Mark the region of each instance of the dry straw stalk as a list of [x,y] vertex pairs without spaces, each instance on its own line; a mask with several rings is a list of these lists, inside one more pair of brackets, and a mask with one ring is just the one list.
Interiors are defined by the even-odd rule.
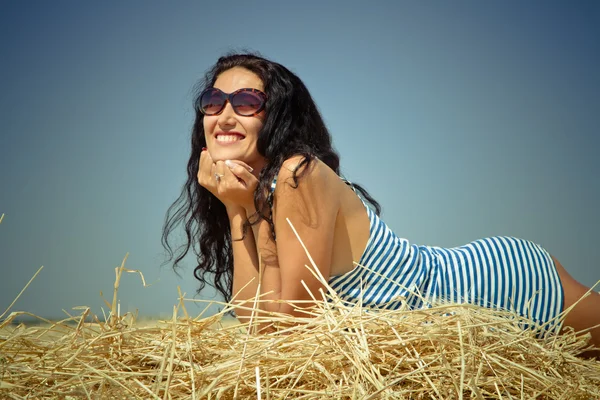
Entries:
[[[532,323],[512,313],[467,305],[440,304],[428,309],[366,310],[360,305],[347,305],[331,291],[311,309],[305,309],[307,318],[293,318],[287,315],[254,315],[251,324],[226,324],[228,312],[237,307],[226,303],[222,312],[207,318],[190,318],[185,306],[187,300],[182,294],[171,319],[148,326],[140,325],[133,314],[120,315],[116,306],[119,283],[123,272],[137,272],[124,269],[125,259],[116,272],[113,302],[107,304],[111,312],[103,321],[92,315],[87,307],[79,309],[79,314],[56,322],[41,320],[46,326],[11,325],[16,317],[29,313],[13,312],[0,323],[0,397],[10,399],[106,399],[110,398],[153,399],[324,399],[600,399],[600,362],[577,357],[587,348],[589,336],[569,332],[540,340],[532,330],[524,330],[523,325]],[[268,321],[280,328],[269,333],[252,335],[253,326]]]

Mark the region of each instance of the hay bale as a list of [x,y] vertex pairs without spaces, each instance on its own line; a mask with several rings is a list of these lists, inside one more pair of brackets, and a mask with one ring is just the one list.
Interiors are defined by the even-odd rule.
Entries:
[[[86,307],[78,307],[80,314],[55,323],[25,312],[13,312],[5,318],[8,309],[0,317],[0,397],[8,399],[108,399],[112,398],[159,399],[270,399],[291,398],[314,399],[501,399],[505,398],[578,399],[600,398],[600,362],[576,357],[588,348],[589,337],[571,332],[539,340],[534,330],[524,330],[522,326],[534,326],[533,322],[511,313],[470,305],[439,304],[429,309],[366,310],[359,305],[346,305],[331,291],[301,318],[275,314],[259,317],[244,325],[224,324],[226,314],[237,306],[227,304],[221,313],[207,318],[190,318],[182,294],[170,321],[161,321],[153,325],[139,324],[133,314],[120,315],[117,293],[122,272],[136,272],[124,268],[126,258],[116,272],[113,301],[107,304],[111,311],[102,321]],[[36,317],[46,325],[40,326],[12,325],[19,316]],[[251,334],[264,321],[274,322],[279,328],[269,333]]]
[[[576,357],[587,348],[588,337],[571,333],[540,340],[532,330],[523,330],[522,324],[530,322],[513,314],[470,305],[441,305],[422,310],[365,311],[360,305],[346,306],[332,293],[326,301],[318,301],[308,318],[295,319],[285,315],[268,315],[281,329],[267,334],[250,334],[251,325],[222,325],[232,305],[210,318],[189,318],[182,295],[170,321],[161,321],[154,325],[139,326],[132,314],[120,315],[111,313],[104,323],[94,316],[95,323],[84,322],[90,317],[90,308],[84,308],[79,315],[43,326],[10,326],[12,319],[28,313],[13,313],[0,324],[0,394],[2,398],[71,399],[80,398],[227,399],[239,398],[368,399],[392,398],[409,399],[488,399],[514,398],[579,399],[600,398],[600,362]],[[257,316],[251,324],[262,323]]]

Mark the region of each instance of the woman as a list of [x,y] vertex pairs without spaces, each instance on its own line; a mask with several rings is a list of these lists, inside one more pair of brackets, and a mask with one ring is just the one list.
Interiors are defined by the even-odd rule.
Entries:
[[[261,310],[300,315],[292,301],[311,301],[310,294],[301,282],[315,295],[324,284],[305,267],[310,261],[287,220],[293,225],[322,274],[342,299],[351,302],[361,299],[365,305],[376,308],[397,307],[405,300],[412,307],[423,307],[438,299],[512,309],[538,322],[546,332],[555,329],[560,313],[577,302],[589,290],[569,275],[558,261],[535,243],[508,237],[487,238],[453,249],[413,245],[393,233],[379,218],[379,205],[358,185],[350,184],[339,177],[339,157],[332,148],[331,138],[307,89],[298,77],[281,65],[253,55],[236,54],[220,58],[207,74],[195,103],[196,117],[192,134],[192,153],[187,165],[188,179],[180,198],[170,207],[162,240],[172,257],[167,235],[184,219],[188,242],[175,261],[175,267],[195,243],[199,243],[199,251],[194,247],[199,263],[193,272],[203,288],[209,274],[214,275],[214,286],[229,301],[233,299],[248,308],[235,311],[241,319],[249,317],[259,281],[263,301],[258,306]],[[600,324],[600,295],[593,293],[575,305],[566,318],[565,325],[581,330]],[[594,344],[600,347],[600,327],[592,330]],[[374,207],[374,211],[366,205],[357,193]]]

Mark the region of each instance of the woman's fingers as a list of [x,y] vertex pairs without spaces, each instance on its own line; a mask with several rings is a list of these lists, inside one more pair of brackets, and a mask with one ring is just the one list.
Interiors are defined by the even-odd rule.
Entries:
[[[214,171],[213,176],[218,185],[221,185],[227,182],[229,182],[232,177],[231,176],[227,176],[226,172],[227,169],[224,162],[222,161],[218,161],[212,165],[214,165]],[[232,175],[231,173],[228,175]]]
[[215,164],[215,175],[219,181],[216,185],[217,187],[217,196],[226,206],[231,205],[236,205],[241,206],[247,209],[252,206],[254,199],[254,190],[258,180],[244,167],[240,165],[233,165],[224,161],[217,161]]
[[253,204],[253,198],[254,190],[258,182],[257,178],[251,173],[252,169],[249,165],[239,160],[215,161],[213,160],[207,150],[203,150],[200,156],[198,172],[198,181],[200,185],[207,189],[221,201],[225,206],[235,205],[248,206]]
[[224,165],[240,180],[247,184],[251,180],[256,178],[251,173],[253,169],[246,164],[240,161],[235,161],[227,160]]
[[226,160],[225,163],[228,167],[232,169],[237,166],[240,165],[245,168],[249,173],[253,172],[253,168],[244,162],[239,160]]
[[[219,189],[234,188],[240,188],[240,183],[244,188],[247,186],[246,181],[247,177],[242,177],[238,175],[223,161],[218,161],[214,164],[215,166],[214,175],[216,180],[219,184]],[[235,169],[239,168],[249,174],[244,167],[238,166]]]
[[216,191],[216,182],[214,176],[215,170],[215,166],[209,152],[207,150],[203,150],[200,155],[198,172],[197,176],[199,184],[215,194]]
[[203,165],[208,165],[213,163],[213,161],[208,150],[202,150],[201,154],[200,155],[200,164]]

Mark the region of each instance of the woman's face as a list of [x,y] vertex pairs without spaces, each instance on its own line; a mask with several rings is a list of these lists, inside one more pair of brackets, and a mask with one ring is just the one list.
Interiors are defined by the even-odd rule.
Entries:
[[[257,174],[265,166],[265,160],[257,150],[257,143],[258,135],[264,124],[265,114],[264,110],[254,116],[241,116],[235,113],[230,103],[228,101],[220,114],[211,116],[205,115],[203,120],[206,143],[211,157],[214,161],[225,160],[240,160],[250,165]],[[235,67],[220,73],[213,86],[228,94],[242,88],[252,88],[264,91],[263,83],[257,75],[243,67]]]

